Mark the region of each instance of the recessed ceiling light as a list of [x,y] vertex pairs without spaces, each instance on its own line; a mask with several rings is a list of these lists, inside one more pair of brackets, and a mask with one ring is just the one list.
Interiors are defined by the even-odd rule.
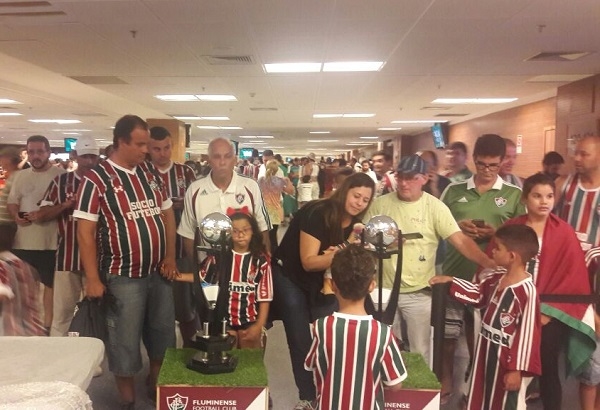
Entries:
[[330,131],[311,131],[308,133],[313,134],[330,134]]
[[332,62],[324,63],[323,68],[323,72],[353,72],[376,71],[380,71],[384,65],[384,62],[378,61],[355,61],[353,62]]
[[439,98],[432,101],[432,103],[447,104],[495,104],[514,102],[519,98]]
[[376,136],[362,136],[358,138],[362,139],[377,139],[380,137]]
[[368,118],[373,117],[376,115],[373,113],[351,113],[347,114],[343,114],[343,117],[346,118]]
[[236,126],[217,126],[201,125],[197,125],[197,128],[202,129],[209,129],[213,130],[217,129],[224,130],[236,130],[243,129],[242,127]]
[[331,142],[337,142],[340,140],[336,139],[310,139],[306,142],[313,143]]
[[1,111],[0,116],[21,116],[22,114],[14,112],[2,112]]
[[321,72],[322,63],[300,62],[302,63],[272,63],[264,64],[264,69],[266,73],[298,73],[317,72]]
[[0,98],[0,104],[22,104],[22,103],[15,100],[4,98]]
[[393,131],[400,130],[403,128],[397,127],[381,127],[376,130],[385,131]]
[[197,98],[202,101],[237,101],[237,98],[233,95],[196,95]]
[[239,130],[244,128],[237,126],[236,126],[221,126],[218,128],[225,130]]
[[72,124],[81,123],[81,121],[79,120],[65,119],[30,119],[29,122],[38,123],[46,123],[67,124]]
[[[89,129],[54,129],[51,131],[58,132],[91,132],[91,130]],[[114,128],[113,126],[112,128]]]
[[442,122],[443,121],[435,120],[393,120],[395,121],[391,121],[391,123],[398,124],[425,124],[438,122]]
[[216,121],[226,121],[231,119],[227,116],[203,116],[199,118],[203,120]]
[[159,99],[163,101],[173,101],[177,102],[192,101],[197,101],[198,99],[195,95],[177,94],[173,95],[155,95],[155,98]]
[[[81,135],[80,133],[76,132],[63,132],[64,135]],[[97,138],[96,140],[98,140]]]

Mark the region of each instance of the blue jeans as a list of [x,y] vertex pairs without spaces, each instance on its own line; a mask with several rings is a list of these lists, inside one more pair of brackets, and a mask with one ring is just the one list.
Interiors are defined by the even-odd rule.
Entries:
[[108,338],[107,349],[110,371],[120,377],[132,377],[142,369],[142,364],[140,348],[140,338],[144,343],[150,360],[162,360],[168,347],[175,347],[175,320],[172,288],[171,283],[163,278],[158,273],[154,272],[143,278],[132,278],[114,275],[108,277],[107,289],[115,298],[114,306],[108,309],[106,317],[108,328]]
[[314,400],[316,396],[316,390],[314,385],[312,372],[304,370],[304,361],[309,351],[312,342],[310,330],[310,316],[309,305],[305,293],[283,274],[279,265],[273,262],[273,275],[274,297],[271,305],[278,317],[282,319],[284,326],[290,355],[293,373],[296,385],[299,391],[299,400]]

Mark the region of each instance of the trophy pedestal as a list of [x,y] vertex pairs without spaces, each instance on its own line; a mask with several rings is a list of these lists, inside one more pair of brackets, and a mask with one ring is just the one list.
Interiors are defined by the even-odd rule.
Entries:
[[212,374],[229,373],[234,371],[237,365],[237,358],[226,353],[232,349],[235,343],[235,337],[227,334],[213,336],[205,336],[195,335],[192,341],[193,347],[199,351],[189,360],[186,366],[190,369],[205,374]]

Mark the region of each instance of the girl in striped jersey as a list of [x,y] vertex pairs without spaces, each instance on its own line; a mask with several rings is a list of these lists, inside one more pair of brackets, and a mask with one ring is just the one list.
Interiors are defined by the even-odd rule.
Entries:
[[[264,327],[266,323],[270,304],[273,294],[271,266],[257,221],[245,210],[235,210],[228,215],[232,222],[231,252],[223,263],[227,264],[224,272],[230,273],[229,286],[229,298],[228,311],[229,333],[236,336],[238,348],[263,348],[266,335]],[[211,283],[216,283],[217,261],[215,257],[211,255],[204,260],[199,273],[201,280]],[[182,273],[178,281],[194,282],[193,273]]]
[[536,232],[526,225],[506,225],[496,230],[493,260],[504,269],[484,270],[479,274],[478,283],[472,283],[465,280],[442,275],[433,277],[430,281],[431,285],[450,282],[450,296],[462,303],[483,309],[480,332],[475,352],[468,403],[468,409],[475,410],[526,409],[525,391],[532,375],[541,375],[540,342],[541,336],[539,302],[535,286],[531,276],[525,269],[525,264],[538,253],[539,247]]
[[401,388],[401,383],[407,375],[398,344],[389,326],[377,321],[367,314],[364,307],[365,297],[375,288],[375,261],[372,253],[357,245],[350,245],[335,254],[331,265],[333,290],[339,302],[339,311],[315,321],[312,328],[312,345],[305,360],[305,369],[313,372],[314,379],[317,390],[316,409],[324,410],[353,409],[359,410],[370,409],[384,409],[384,387],[395,390]]

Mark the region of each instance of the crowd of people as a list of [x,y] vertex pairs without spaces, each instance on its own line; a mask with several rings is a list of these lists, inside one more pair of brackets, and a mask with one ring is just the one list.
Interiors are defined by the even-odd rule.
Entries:
[[[150,363],[147,382],[152,395],[166,348],[175,346],[176,320],[187,347],[205,319],[197,307],[193,281],[215,282],[215,266],[223,266],[230,284],[227,299],[228,331],[236,337],[238,348],[264,348],[270,322],[283,320],[298,397],[296,409],[383,408],[384,387],[397,389],[408,373],[399,353],[400,347],[419,354],[430,364],[432,286],[451,282],[445,320],[441,399],[446,404],[456,392],[465,393],[464,405],[470,409],[523,408],[527,396],[540,395],[545,410],[562,408],[558,359],[564,351],[569,374],[580,378],[581,409],[594,409],[600,377],[596,332],[600,333],[591,295],[595,283],[590,279],[600,261],[600,137],[588,136],[578,141],[574,154],[575,174],[561,175],[562,156],[554,151],[544,155],[542,172],[523,179],[512,172],[517,158],[515,143],[492,133],[479,136],[472,149],[473,170],[468,169],[469,147],[461,141],[448,145],[444,165],[433,150],[403,156],[395,167],[388,151],[376,151],[367,159],[317,161],[314,153],[285,162],[270,150],[239,161],[230,140],[216,137],[208,145],[206,171],[172,161],[172,138],[164,127],[149,128],[144,119],[128,114],[115,123],[112,152],[103,160],[94,138],[78,138],[71,172],[51,164],[48,139],[34,135],[27,140],[26,162],[17,148],[0,150],[3,184],[0,193],[0,334],[66,336],[76,303],[81,297],[98,298],[109,294],[107,357],[124,408],[133,408],[136,396],[133,378],[142,368],[140,341],[144,342]],[[397,256],[383,260],[383,300],[373,294],[374,303],[393,307],[396,319],[392,328],[372,319],[366,302],[375,286],[375,260],[360,242],[361,227],[377,214],[390,216],[402,231],[419,234],[403,241],[402,280],[394,294]],[[228,215],[232,222],[229,253],[222,258],[198,252],[200,222],[213,211]],[[471,356],[470,387],[453,386],[453,366],[458,336],[465,335]],[[335,379],[339,371],[357,372],[357,351],[377,351],[360,370],[362,378]],[[43,298],[38,304],[37,279],[43,286]]]

